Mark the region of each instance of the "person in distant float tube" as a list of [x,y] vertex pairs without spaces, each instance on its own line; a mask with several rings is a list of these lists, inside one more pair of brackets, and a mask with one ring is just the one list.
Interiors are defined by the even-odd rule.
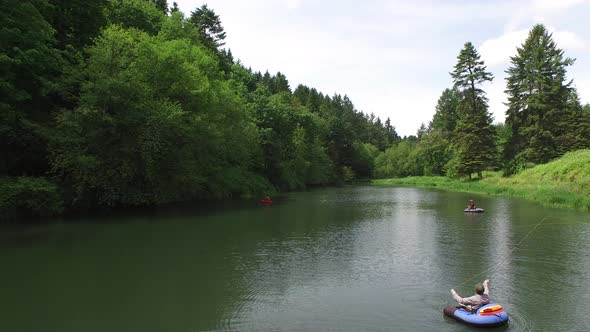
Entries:
[[475,209],[475,203],[473,199],[470,199],[469,202],[468,208],[471,209]]
[[460,297],[455,291],[454,289],[451,289],[451,293],[453,297],[461,306],[470,311],[474,312],[481,307],[489,303],[489,289],[488,287],[489,279],[485,279],[482,284],[476,284],[475,289],[476,294],[470,297],[464,298]]
[[268,205],[272,204],[272,201],[268,195],[267,194],[264,198],[264,199],[261,200],[261,202]]

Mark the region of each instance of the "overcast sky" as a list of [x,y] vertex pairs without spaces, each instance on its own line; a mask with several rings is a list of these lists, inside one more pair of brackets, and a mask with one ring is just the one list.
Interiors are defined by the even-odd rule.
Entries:
[[528,31],[535,23],[542,23],[551,31],[559,47],[565,50],[566,56],[577,59],[568,72],[579,92],[583,104],[590,101],[590,0],[548,0],[492,1],[479,0],[451,1],[423,0],[414,1],[380,0],[353,1],[347,0],[213,0],[205,2],[190,0],[176,0],[185,15],[205,3],[219,15],[227,35],[226,45],[241,62],[256,71],[281,72],[286,75],[293,90],[300,83],[330,95],[335,93],[348,95],[358,110],[378,116],[384,121],[389,116],[401,136],[415,134],[421,123],[428,123],[432,118],[437,100],[443,90],[453,85],[449,74],[456,62],[456,58],[465,41],[471,41],[477,48],[486,64],[495,77],[493,82],[484,86],[496,122],[503,122],[505,117],[505,71],[509,65],[509,58],[527,37]]

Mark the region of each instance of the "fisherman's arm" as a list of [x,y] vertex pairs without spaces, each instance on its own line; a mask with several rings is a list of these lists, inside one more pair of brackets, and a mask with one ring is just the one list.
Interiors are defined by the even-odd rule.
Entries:
[[460,297],[453,288],[452,290],[451,288],[451,293],[453,297],[459,304],[464,305],[472,305],[473,303],[471,297],[465,298]]

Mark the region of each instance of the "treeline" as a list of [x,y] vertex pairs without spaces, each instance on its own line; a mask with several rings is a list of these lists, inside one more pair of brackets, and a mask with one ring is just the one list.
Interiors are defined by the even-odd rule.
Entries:
[[566,69],[574,63],[573,59],[564,56],[564,51],[558,48],[551,35],[543,25],[534,25],[526,40],[511,58],[511,66],[505,71],[508,75],[506,90],[508,99],[505,124],[493,124],[482,84],[493,80],[493,75],[488,72],[475,47],[469,41],[465,44],[451,73],[454,85],[443,91],[438,101],[433,118],[427,126],[423,124],[416,135],[402,140],[377,157],[375,165],[375,175],[380,178],[428,175],[445,175],[451,177],[467,177],[471,179],[472,174],[477,174],[480,179],[484,170],[502,170],[505,175],[510,175],[539,164],[545,163],[562,155],[568,151],[590,148],[590,105],[582,106],[575,88],[566,78]]
[[383,123],[379,118],[359,112],[347,96],[329,96],[304,85],[292,89],[285,75],[255,72],[234,58],[229,49],[222,48],[226,36],[218,15],[204,4],[186,16],[165,0],[92,0],[80,1],[58,0],[1,0],[0,16],[0,212],[3,217],[58,214],[66,210],[82,210],[100,207],[139,206],[208,198],[216,198],[339,183],[373,175],[373,163],[377,155],[400,139],[389,119]]

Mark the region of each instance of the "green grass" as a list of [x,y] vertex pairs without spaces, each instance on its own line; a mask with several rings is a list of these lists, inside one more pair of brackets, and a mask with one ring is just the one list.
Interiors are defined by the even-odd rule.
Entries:
[[445,177],[413,177],[372,180],[373,185],[406,185],[419,187],[438,188],[456,191],[479,193],[518,197],[538,202],[546,206],[572,208],[590,210],[590,150],[580,150],[567,153],[560,158],[549,163],[537,166],[510,177],[502,177],[500,172],[484,172],[482,181],[470,181],[463,179],[452,179]]

